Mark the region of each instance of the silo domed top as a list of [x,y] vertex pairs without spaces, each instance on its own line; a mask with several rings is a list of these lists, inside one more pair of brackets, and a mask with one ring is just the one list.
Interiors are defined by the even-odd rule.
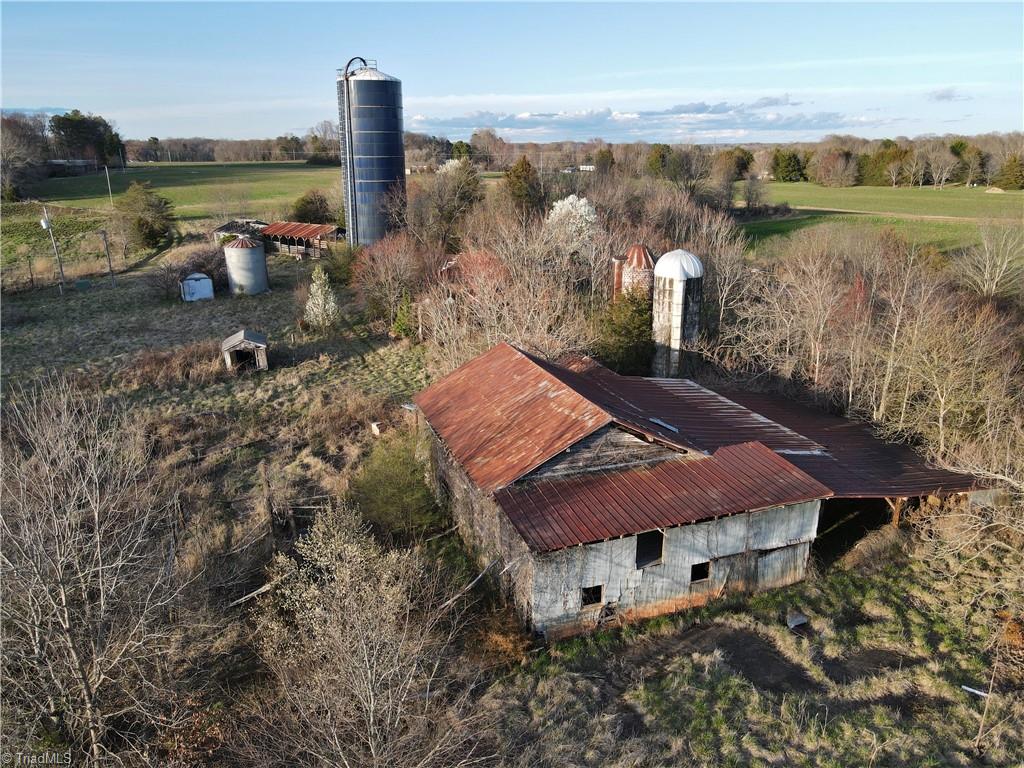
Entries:
[[655,265],[653,255],[649,248],[642,244],[634,244],[628,250],[626,254],[626,261],[628,266],[637,269],[654,269]]
[[261,247],[262,243],[246,236],[242,236],[228,242],[223,246],[226,248],[252,248]]
[[704,273],[703,265],[699,258],[691,252],[681,249],[677,249],[664,254],[657,262],[654,269],[655,277],[668,278],[676,280],[684,280],[702,277]]
[[[349,80],[366,80],[387,81],[400,82],[398,78],[394,77],[382,72],[374,67],[363,66],[351,71],[349,75]],[[343,79],[343,72],[339,71],[338,79]]]

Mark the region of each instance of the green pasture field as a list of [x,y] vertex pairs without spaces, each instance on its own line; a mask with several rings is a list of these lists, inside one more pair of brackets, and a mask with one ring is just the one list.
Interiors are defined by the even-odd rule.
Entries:
[[827,223],[866,224],[876,228],[892,228],[913,242],[934,246],[943,252],[971,246],[979,241],[978,226],[987,222],[1006,224],[1024,222],[1024,191],[989,193],[982,188],[949,187],[939,190],[927,186],[923,188],[859,187],[829,188],[806,182],[796,183],[771,183],[767,185],[767,200],[773,204],[787,203],[795,210],[792,216],[744,222],[743,227],[753,246],[766,238],[783,235]]
[[907,218],[903,217],[815,210],[798,211],[790,217],[744,222],[742,226],[753,248],[766,238],[791,234],[800,230],[825,224],[868,225],[877,229],[891,228],[911,242],[934,246],[940,251],[946,252],[968,247],[978,242],[978,223],[968,220],[940,220]]
[[1021,221],[1024,217],[1024,191],[986,192],[984,188],[949,187],[939,190],[927,186],[922,188],[864,186],[860,187],[830,188],[807,182],[795,183],[771,183],[767,185],[768,201],[775,204],[788,203],[792,208],[844,211],[906,217],[950,217],[958,219],[993,219]]
[[[115,196],[124,192],[131,182],[148,182],[175,205],[175,215],[180,219],[196,219],[218,216],[223,210],[237,208],[241,202],[256,210],[286,210],[302,193],[314,188],[329,191],[341,184],[338,167],[310,166],[302,162],[220,163],[149,163],[132,165],[124,172],[112,171],[110,175],[111,189]],[[105,174],[46,179],[30,191],[32,196],[41,200],[74,207],[106,209],[110,206]]]

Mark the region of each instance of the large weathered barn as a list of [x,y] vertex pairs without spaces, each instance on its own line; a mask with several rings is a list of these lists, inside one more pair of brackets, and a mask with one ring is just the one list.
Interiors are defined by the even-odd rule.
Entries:
[[802,580],[819,523],[833,499],[870,498],[903,499],[974,491],[974,478],[930,467],[909,448],[877,440],[865,425],[823,414],[769,394],[722,394],[685,379],[625,378],[583,357],[565,366],[548,362],[503,343],[429,387],[415,398],[430,442],[436,491],[449,502],[461,534],[483,563],[492,564],[527,625],[548,637],[571,634],[610,619],[650,616],[692,606],[731,591],[756,591]]

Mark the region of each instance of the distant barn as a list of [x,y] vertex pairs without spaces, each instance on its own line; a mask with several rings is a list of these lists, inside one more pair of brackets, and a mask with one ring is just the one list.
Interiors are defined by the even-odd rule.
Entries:
[[244,237],[259,238],[264,228],[268,226],[268,223],[261,220],[249,218],[242,218],[229,221],[217,227],[211,234],[211,237],[218,246],[225,237]]

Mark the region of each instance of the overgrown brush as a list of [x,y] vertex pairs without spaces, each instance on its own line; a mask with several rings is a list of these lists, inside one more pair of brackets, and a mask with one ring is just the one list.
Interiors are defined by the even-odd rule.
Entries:
[[232,377],[234,373],[227,370],[223,362],[219,343],[215,341],[204,341],[164,351],[158,350],[147,350],[137,355],[131,363],[121,372],[121,379],[128,388],[152,387],[159,389],[167,389],[184,385],[202,386]]

